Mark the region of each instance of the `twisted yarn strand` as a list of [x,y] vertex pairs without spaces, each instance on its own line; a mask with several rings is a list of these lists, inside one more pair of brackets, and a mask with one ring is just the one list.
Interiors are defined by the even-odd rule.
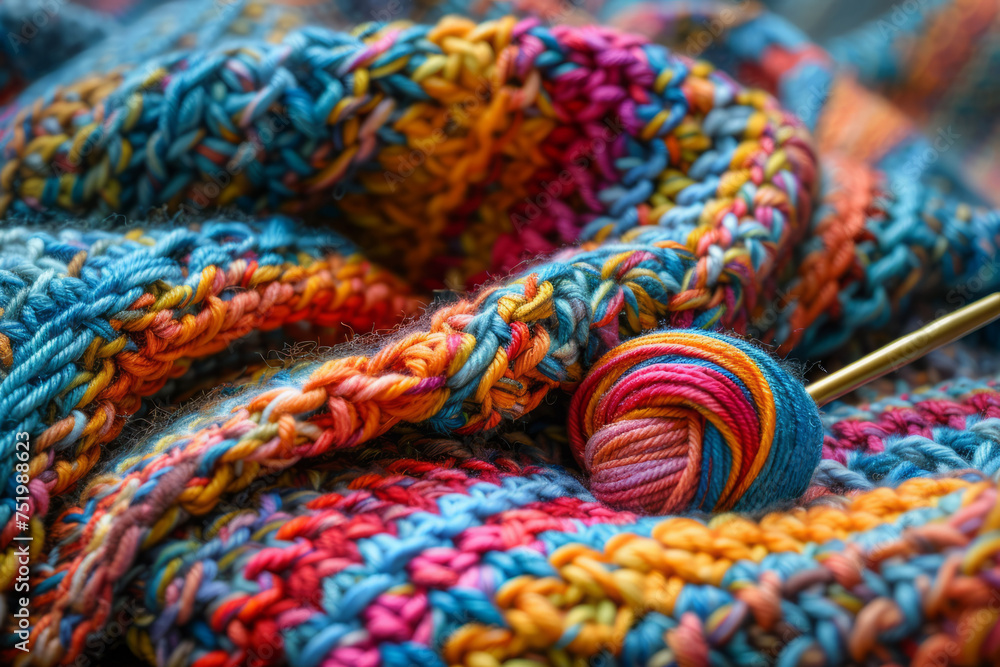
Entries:
[[[4,466],[14,469],[17,439],[31,438],[34,456],[30,464],[30,509],[36,523],[47,513],[48,497],[66,492],[95,466],[104,445],[118,437],[126,417],[139,409],[141,399],[157,392],[167,381],[190,368],[188,361],[213,354],[252,331],[264,331],[299,321],[333,329],[335,340],[350,331],[393,326],[421,305],[396,278],[360,258],[350,244],[329,233],[306,234],[281,218],[255,228],[239,223],[205,223],[197,229],[135,231],[127,234],[64,232],[56,236],[22,229],[0,232],[0,313],[0,441]],[[4,528],[0,542],[7,549],[15,533],[15,493],[6,486],[0,516]],[[9,550],[0,569],[2,586],[10,586],[15,568]]]

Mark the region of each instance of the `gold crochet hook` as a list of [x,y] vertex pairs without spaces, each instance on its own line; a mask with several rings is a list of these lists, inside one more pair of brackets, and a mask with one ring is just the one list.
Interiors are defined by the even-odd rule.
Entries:
[[1000,318],[1000,292],[996,292],[935,320],[915,331],[890,343],[841,369],[809,385],[806,390],[819,407],[853,391],[861,386],[908,364],[941,347],[958,339]]

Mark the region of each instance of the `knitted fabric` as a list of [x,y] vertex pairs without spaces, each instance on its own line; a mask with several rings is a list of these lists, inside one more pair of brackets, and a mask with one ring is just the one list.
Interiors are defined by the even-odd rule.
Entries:
[[0,103],[4,102],[31,80],[56,68],[82,51],[89,45],[100,41],[112,30],[119,27],[112,18],[67,0],[47,2],[43,0],[10,0],[0,5],[0,60]]
[[[159,665],[535,665],[994,664],[998,661],[1000,397],[993,374],[856,405],[838,403],[819,412],[794,374],[767,353],[838,363],[901,331],[912,302],[937,311],[992,285],[999,220],[948,166],[919,160],[930,143],[898,107],[863,88],[828,55],[778,18],[744,5],[706,47],[683,48],[685,19],[728,16],[720,4],[693,11],[657,3],[573,8],[607,18],[603,25],[568,26],[557,7],[536,10],[554,26],[488,3],[474,10],[495,19],[437,18],[450,4],[413,8],[432,23],[364,24],[347,33],[311,24],[322,8],[180,2],[136,20],[132,41],[99,45],[26,89],[0,116],[0,466],[11,474],[0,499],[5,660],[27,665],[91,662],[119,639],[140,659]],[[281,340],[313,339],[327,345],[394,330],[273,368],[248,358]],[[29,555],[30,606],[19,601],[23,554]],[[225,380],[233,383],[186,407],[185,397]],[[656,42],[607,24],[633,26]],[[25,629],[13,612],[29,607]],[[179,409],[169,420],[152,408]]]
[[[125,417],[139,409],[141,398],[155,394],[170,379],[191,370],[193,360],[217,353],[252,330],[264,331],[304,320],[317,327],[332,327],[327,340],[336,343],[345,333],[391,327],[419,307],[401,282],[364,261],[350,244],[330,233],[294,231],[290,221],[277,219],[255,231],[240,223],[207,223],[198,231],[162,229],[128,233],[64,231],[57,236],[20,229],[0,232],[0,267],[4,272],[4,320],[0,325],[0,363],[4,368],[0,405],[3,445],[11,466],[19,433],[31,434],[34,444],[32,509],[43,515],[50,495],[65,492],[88,473],[101,455],[101,446],[119,436]],[[5,545],[15,535],[15,497],[9,495],[2,509]],[[9,557],[3,568],[3,586],[9,586],[15,570]]]
[[[62,104],[18,112],[0,150],[8,160],[0,186],[0,213],[49,217],[60,212],[114,211],[141,214],[161,205],[198,210],[229,203],[255,211],[271,209],[300,212],[332,203],[358,226],[376,258],[395,264],[412,280],[453,278],[459,286],[490,271],[507,271],[528,253],[541,254],[580,237],[602,239],[644,224],[677,225],[676,241],[684,240],[706,206],[715,215],[750,213],[762,224],[732,228],[733,243],[777,243],[778,253],[752,252],[748,271],[770,271],[766,260],[782,259],[812,210],[813,161],[794,120],[778,111],[769,96],[747,93],[728,77],[678,59],[665,50],[617,33],[593,31],[587,42],[558,27],[548,30],[508,17],[484,32],[470,22],[451,20],[436,28],[364,28],[354,37],[318,29],[295,33],[279,45],[256,44],[257,51],[178,52],[137,72],[71,85],[55,93],[56,99],[71,98],[72,115],[52,116]],[[727,163],[735,153],[757,169],[729,173]],[[483,60],[463,66],[456,49],[480,52]],[[601,64],[608,48],[622,53],[621,64]],[[592,73],[599,70],[606,83],[596,85]],[[543,141],[546,150],[521,150]],[[624,152],[630,160],[613,163]]]

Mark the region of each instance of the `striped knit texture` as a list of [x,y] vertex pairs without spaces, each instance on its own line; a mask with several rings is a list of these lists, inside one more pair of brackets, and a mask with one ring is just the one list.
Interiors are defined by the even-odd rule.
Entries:
[[[67,4],[50,37],[91,18],[113,37],[86,50],[70,39],[54,51],[31,39],[15,62],[0,116],[0,469],[0,581],[5,665],[117,664],[125,653],[153,665],[427,666],[1000,664],[1000,388],[971,350],[930,361],[935,371],[969,357],[977,376],[816,408],[802,383],[903,332],[918,313],[941,314],[995,287],[1000,217],[947,159],[925,160],[942,135],[924,136],[939,64],[988,56],[989,27],[965,43],[939,34],[947,16],[987,17],[987,2],[941,2],[906,23],[879,57],[912,68],[897,74],[840,67],[865,60],[865,32],[849,35],[827,52],[780,18],[749,2],[685,7],[663,2],[346,3],[179,0],[142,11],[141,3]],[[17,617],[22,579],[31,584],[26,626]],[[26,15],[16,2],[0,11],[0,26]],[[928,45],[918,59],[891,50],[912,43]]]

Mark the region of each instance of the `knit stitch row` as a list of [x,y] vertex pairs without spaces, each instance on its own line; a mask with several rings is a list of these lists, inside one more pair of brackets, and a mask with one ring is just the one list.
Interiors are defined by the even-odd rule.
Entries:
[[[598,505],[565,471],[517,455],[429,460],[395,453],[390,440],[340,457],[311,473],[287,473],[253,489],[251,504],[226,502],[180,533],[163,524],[151,531],[94,533],[96,541],[118,540],[129,552],[137,539],[143,544],[139,569],[118,558],[101,586],[83,576],[84,560],[53,572],[44,602],[61,608],[69,597],[75,605],[40,622],[34,650],[44,661],[62,655],[54,628],[60,626],[64,645],[79,646],[105,615],[135,620],[129,641],[136,652],[158,662],[205,666],[250,660],[276,665],[287,659],[295,664],[501,664],[517,658],[541,665],[602,658],[624,664],[647,664],[652,658],[740,664],[748,658],[791,665],[807,654],[815,661],[915,660],[912,664],[929,665],[958,646],[970,661],[991,660],[996,650],[988,619],[967,629],[965,624],[989,611],[998,588],[989,563],[998,548],[996,485],[958,480],[912,480],[894,490],[882,489],[833,505],[772,514],[755,522],[743,517],[642,519]],[[90,614],[88,600],[114,580],[140,597],[149,616],[128,610],[123,596]],[[162,476],[156,486],[136,485],[134,491],[157,505],[171,480]],[[99,492],[69,518],[86,522],[105,500]],[[93,542],[87,548],[97,559],[107,547]],[[908,644],[921,642],[915,656]]]
[[[544,27],[509,17],[480,25],[452,17],[435,26],[361,26],[351,35],[313,28],[292,33],[280,44],[254,43],[203,52],[176,52],[135,71],[88,78],[51,93],[46,103],[26,106],[16,115],[0,148],[6,163],[0,175],[0,211],[33,217],[94,211],[141,214],[161,205],[197,212],[231,204],[255,213],[267,209],[299,213],[332,205],[351,220],[377,262],[401,266],[404,277],[432,286],[447,277],[458,285],[480,282],[488,271],[506,271],[528,254],[547,253],[565,242],[619,235],[641,224],[674,228],[673,238],[715,263],[710,247],[726,250],[748,236],[776,244],[773,252],[752,257],[753,271],[767,273],[773,260],[783,259],[810,212],[815,178],[814,158],[799,124],[766,94],[744,89],[722,73],[625,34],[598,28]],[[707,234],[706,226],[722,220],[726,231]]]
[[[251,332],[269,330],[300,321],[329,329],[331,343],[350,333],[392,327],[420,306],[400,281],[360,257],[353,246],[334,234],[297,228],[282,218],[253,229],[242,223],[206,223],[196,230],[160,228],[129,233],[64,231],[56,235],[22,229],[0,232],[0,390],[0,445],[3,468],[15,469],[16,440],[28,437],[32,444],[30,512],[37,533],[52,495],[64,493],[89,472],[102,454],[102,447],[119,436],[126,417],[139,409],[141,399],[154,394],[169,380],[188,369],[192,360],[211,355]],[[16,532],[14,485],[5,483],[0,511],[1,545],[7,550]],[[16,568],[10,549],[0,567],[0,587],[10,587]]]

